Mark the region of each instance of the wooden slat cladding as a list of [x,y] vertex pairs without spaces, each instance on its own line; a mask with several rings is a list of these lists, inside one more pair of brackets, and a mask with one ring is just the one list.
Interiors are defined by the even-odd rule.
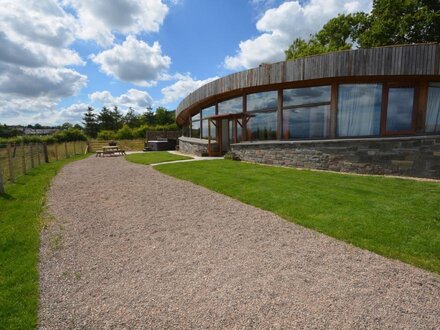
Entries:
[[304,81],[344,77],[403,76],[440,76],[440,44],[420,44],[414,45],[395,46],[337,52],[328,54],[308,57],[293,61],[282,62],[271,64],[263,64],[256,68],[235,73],[206,84],[190,94],[180,103],[177,109],[177,122],[181,124],[185,123],[191,114],[198,111],[199,107],[208,103],[255,90],[264,86],[274,86],[275,90],[277,85]]

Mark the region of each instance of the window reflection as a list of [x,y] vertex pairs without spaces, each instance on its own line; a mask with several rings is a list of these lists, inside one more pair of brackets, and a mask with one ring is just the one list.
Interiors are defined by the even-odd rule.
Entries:
[[328,136],[328,127],[330,111],[330,105],[322,105],[324,106],[311,107],[288,109],[283,111],[284,134],[285,138],[323,138]]
[[[202,139],[208,139],[208,120],[204,119],[206,120],[202,120]],[[210,131],[211,140],[215,140],[216,138],[216,127],[212,121],[211,120]]]
[[440,132],[440,83],[436,84],[430,84],[428,92],[428,102],[426,118],[425,123],[425,128],[426,132]]
[[318,86],[316,87],[299,88],[291,89],[287,89],[283,91],[283,107],[295,106],[307,104],[318,103],[323,103],[330,102],[331,96],[331,86]]
[[211,106],[211,107],[206,108],[202,110],[202,119],[216,115],[215,114],[215,106]]
[[248,123],[248,129],[250,132],[251,140],[275,140],[276,138],[277,115],[276,111],[266,112],[254,113],[250,119]]
[[414,88],[389,88],[388,97],[387,117],[386,126],[387,131],[407,131],[412,129],[413,100],[414,98]]
[[278,92],[276,91],[272,91],[268,92],[265,92],[250,94],[247,95],[247,111],[249,112],[258,110],[271,109],[276,110],[278,106]]
[[[230,120],[229,121],[229,140],[231,143],[235,143],[234,134],[235,136],[235,124],[233,119],[232,119]],[[242,125],[241,127],[239,123],[242,123],[242,119],[238,119],[238,123],[236,123],[237,127],[236,133],[237,135],[237,143],[242,141]]]
[[191,137],[196,138],[200,138],[200,120],[195,120],[197,121],[192,121],[191,126]]
[[380,130],[380,122],[382,91],[382,84],[348,84],[339,86],[338,108],[337,119],[337,136],[367,136],[378,135]]
[[225,101],[218,103],[218,114],[239,113],[243,111],[242,109],[243,103],[243,98],[241,97],[237,97],[239,98],[236,98]]

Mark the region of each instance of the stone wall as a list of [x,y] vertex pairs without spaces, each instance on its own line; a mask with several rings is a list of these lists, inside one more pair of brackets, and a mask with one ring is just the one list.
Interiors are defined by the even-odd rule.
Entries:
[[248,142],[230,145],[234,158],[245,161],[303,168],[372,174],[380,174],[409,176],[440,179],[440,135],[428,136],[381,138],[321,140],[307,141],[278,141]]
[[[183,152],[184,153],[190,154],[198,156],[207,156],[208,154],[208,140],[194,138],[184,137],[180,137],[179,140],[179,151]],[[214,150],[216,147],[216,142],[211,142],[211,144]]]

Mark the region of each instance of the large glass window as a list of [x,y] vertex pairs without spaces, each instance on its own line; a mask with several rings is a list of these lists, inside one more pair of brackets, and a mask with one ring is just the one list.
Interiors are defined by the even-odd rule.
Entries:
[[182,129],[182,135],[186,137],[189,137],[190,135],[190,127],[188,124],[186,127],[185,125]]
[[239,98],[236,98],[225,101],[218,103],[218,114],[239,113],[243,111],[243,98],[241,97],[237,97]]
[[191,137],[196,138],[200,138],[201,129],[200,122],[200,114],[198,114],[192,117],[191,126]]
[[329,119],[330,111],[330,105],[323,105],[321,106],[290,109],[285,109],[283,112],[283,116],[285,131],[285,137],[288,138],[309,139],[316,138],[322,138],[328,136]]
[[269,112],[259,112],[253,113],[248,123],[248,129],[250,132],[251,140],[272,140],[276,139],[277,111],[271,111]]
[[[209,129],[208,124],[208,120],[204,119],[203,121],[202,119],[202,139],[208,139],[208,133]],[[211,140],[215,140],[216,138],[216,129],[215,122],[212,122],[211,120],[210,131]]]
[[331,90],[331,86],[320,86],[316,87],[312,87],[283,90],[283,124],[284,138],[289,139],[301,139],[322,138],[328,136],[330,110]]
[[389,88],[388,93],[387,115],[386,118],[386,131],[391,132],[408,131],[412,129],[412,121],[414,101],[414,88]]
[[425,132],[440,132],[440,83],[433,83],[429,85],[428,96],[428,102],[426,118],[425,123]]
[[[234,140],[235,133],[237,136],[237,143],[242,141],[242,126],[239,124],[243,123],[241,119],[238,119],[236,124],[235,123],[235,120],[231,119],[230,121],[229,119],[229,139],[230,143],[235,143],[235,138]],[[236,133],[235,132],[235,125],[236,125]]]
[[268,91],[270,92],[265,92],[250,94],[247,95],[247,110],[248,112],[260,110],[269,109],[276,110],[278,106],[278,91]]
[[206,108],[202,110],[202,119],[213,116],[216,114],[215,111],[215,106],[211,106],[211,107]]
[[378,135],[380,131],[381,101],[382,99],[382,84],[348,84],[339,86],[338,108],[337,119],[337,136],[371,136]]

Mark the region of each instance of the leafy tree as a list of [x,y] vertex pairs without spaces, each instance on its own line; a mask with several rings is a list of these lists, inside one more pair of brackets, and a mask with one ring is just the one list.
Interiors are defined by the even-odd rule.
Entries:
[[141,117],[141,124],[146,125],[151,125],[149,126],[156,125],[156,120],[155,113],[153,113],[151,108],[147,108],[147,111],[142,114]]
[[436,0],[374,0],[372,12],[365,21],[361,29],[362,30],[357,39],[361,48],[389,45],[434,42],[440,42],[440,1]]
[[406,44],[430,42],[440,42],[440,1],[436,0],[374,0],[372,12],[368,14],[362,12],[345,15],[339,15],[327,22],[317,34],[311,36],[308,42],[300,38],[295,39],[285,52],[287,60],[334,51],[349,49],[355,46],[362,48],[401,44]]
[[165,125],[174,123],[175,119],[175,112],[173,111],[168,111],[166,108],[162,107],[158,107],[156,110],[156,115],[155,113],[156,121],[157,125]]
[[123,119],[123,123],[126,125],[131,128],[139,127],[141,124],[141,116],[135,113],[135,112],[131,106]]
[[96,138],[99,128],[97,117],[92,107],[88,107],[87,111],[84,115],[82,119],[84,126],[84,128],[85,134],[93,138]]
[[105,130],[114,130],[115,126],[114,118],[111,110],[104,106],[99,114],[98,113],[97,119],[100,131]]
[[117,130],[121,128],[123,125],[123,115],[119,110],[117,106],[114,106],[113,110],[111,111],[110,112],[113,118],[113,130]]
[[73,126],[71,123],[67,122],[66,122],[64,123],[60,126],[61,131],[62,130],[66,130],[74,127]]

